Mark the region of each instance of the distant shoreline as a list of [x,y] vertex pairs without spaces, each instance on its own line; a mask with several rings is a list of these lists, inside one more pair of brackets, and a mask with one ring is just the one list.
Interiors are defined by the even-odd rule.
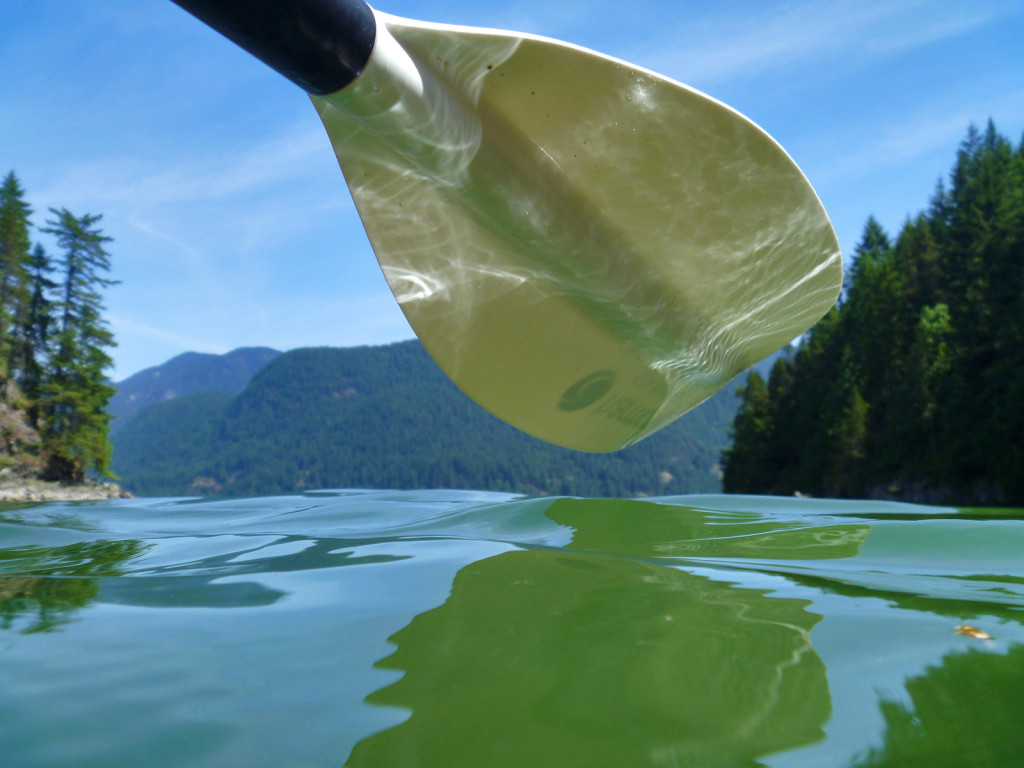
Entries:
[[0,477],[0,502],[37,502],[101,500],[123,498],[132,498],[130,494],[114,483],[108,482],[101,483],[89,482],[73,485],[67,485],[56,482],[43,481],[38,479],[14,477]]

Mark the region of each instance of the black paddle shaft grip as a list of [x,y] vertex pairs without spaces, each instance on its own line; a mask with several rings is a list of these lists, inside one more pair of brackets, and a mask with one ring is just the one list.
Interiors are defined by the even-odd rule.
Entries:
[[171,0],[255,56],[311,94],[324,95],[340,90],[357,77],[370,57],[376,36],[376,24],[372,10],[363,0]]

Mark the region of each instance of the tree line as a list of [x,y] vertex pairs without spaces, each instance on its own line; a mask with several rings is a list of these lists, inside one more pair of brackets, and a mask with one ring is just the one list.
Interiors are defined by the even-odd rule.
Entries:
[[108,437],[109,416],[105,407],[115,391],[105,376],[112,362],[107,350],[116,345],[104,317],[103,290],[117,283],[109,278],[110,256],[105,246],[111,241],[99,227],[102,216],[87,214],[78,217],[66,209],[49,208],[51,216],[38,231],[51,236],[58,250],[51,256],[40,243],[32,244],[32,209],[13,170],[0,182],[0,466],[14,466],[23,472],[61,481],[80,482],[90,473],[109,476],[111,446]]
[[948,503],[1023,503],[1024,499],[1024,212],[1024,140],[1015,148],[990,122],[984,132],[971,127],[958,152],[948,184],[940,182],[927,210],[908,220],[893,241],[874,218],[869,218],[855,251],[844,291],[836,307],[805,337],[792,354],[777,360],[767,380],[753,372],[740,392],[741,404],[733,424],[733,445],[723,453],[724,489],[730,492],[804,493],[841,497],[889,497]]

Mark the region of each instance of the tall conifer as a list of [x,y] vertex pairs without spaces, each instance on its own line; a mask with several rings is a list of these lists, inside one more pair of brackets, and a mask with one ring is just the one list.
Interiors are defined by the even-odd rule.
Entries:
[[30,296],[27,320],[24,333],[25,343],[25,365],[22,373],[21,387],[29,402],[29,410],[32,423],[37,422],[40,414],[38,404],[40,388],[45,379],[49,359],[50,341],[53,330],[53,296],[58,286],[53,279],[53,265],[43,246],[36,244],[29,261],[29,274]]
[[25,194],[13,170],[4,177],[0,187],[0,397],[5,403],[8,399],[8,386],[24,356],[21,342],[24,335],[20,332],[27,310],[28,296],[26,267],[28,263],[31,244],[29,235],[31,208],[24,198]]
[[[775,398],[762,409],[782,407],[786,415],[774,419],[774,434],[731,447],[729,455],[743,455],[746,462],[727,465],[725,483],[728,489],[855,496],[891,492],[907,498],[977,503],[1022,503],[1024,497],[1024,378],[1024,206],[1024,140],[1016,149],[989,123],[983,132],[972,126],[958,152],[948,185],[940,185],[927,211],[908,221],[892,246],[876,221],[869,219],[856,253],[842,303],[807,336],[796,356],[790,394]],[[750,469],[769,465],[776,453],[763,451],[762,445],[791,445],[800,457],[765,481],[763,471]],[[736,428],[737,442],[747,433]]]
[[109,415],[105,407],[116,390],[106,381],[105,372],[113,363],[106,350],[116,344],[102,316],[103,305],[100,291],[117,283],[104,276],[110,271],[110,257],[104,246],[111,240],[97,227],[101,217],[87,214],[78,218],[66,209],[50,209],[55,217],[43,231],[54,235],[61,250],[58,260],[59,300],[55,302],[57,331],[54,336],[47,380],[40,388],[44,448],[49,457],[49,474],[56,479],[81,481],[90,470],[107,475],[111,452],[108,436]]

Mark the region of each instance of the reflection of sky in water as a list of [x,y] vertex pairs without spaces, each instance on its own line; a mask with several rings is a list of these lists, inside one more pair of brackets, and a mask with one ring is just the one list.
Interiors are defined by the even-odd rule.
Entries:
[[[332,101],[315,99],[391,289],[432,355],[462,388],[499,416],[538,413],[535,423],[512,422],[528,431],[573,432],[573,419],[595,418],[592,411],[562,417],[554,411],[559,395],[583,375],[599,370],[615,370],[623,394],[650,410],[646,428],[608,428],[608,445],[632,441],[704,400],[735,374],[794,339],[827,310],[838,293],[842,264],[831,227],[812,189],[789,158],[764,133],[732,111],[705,96],[619,62],[587,56],[577,51],[495,33],[444,35],[385,17],[401,48]],[[503,360],[510,352],[518,357],[514,367]]]

